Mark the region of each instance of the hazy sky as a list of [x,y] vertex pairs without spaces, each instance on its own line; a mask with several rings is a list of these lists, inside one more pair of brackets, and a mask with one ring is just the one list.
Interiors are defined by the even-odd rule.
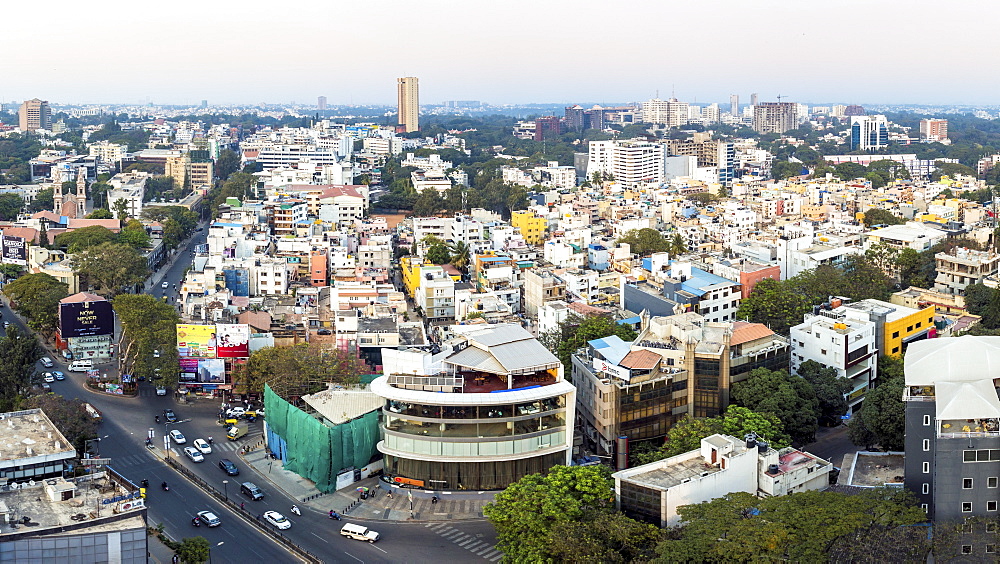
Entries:
[[285,102],[313,103],[322,94],[331,103],[395,103],[395,77],[419,76],[422,103],[478,99],[493,103],[548,102],[623,102],[675,95],[683,101],[728,103],[729,93],[738,93],[746,104],[752,91],[771,102],[779,94],[799,102],[997,104],[1000,76],[992,67],[1000,46],[1000,3],[983,0],[684,1],[508,0],[503,2],[435,0],[232,1],[211,0],[62,2],[5,4],[0,62],[0,101],[39,97],[55,103],[151,102],[167,104]]

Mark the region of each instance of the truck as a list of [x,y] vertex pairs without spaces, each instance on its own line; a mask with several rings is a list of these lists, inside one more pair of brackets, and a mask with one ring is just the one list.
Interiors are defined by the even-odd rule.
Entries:
[[102,415],[100,411],[90,404],[85,402],[81,406],[82,408],[90,417],[99,422],[102,420]]
[[247,434],[248,430],[248,425],[245,423],[238,423],[228,428],[227,435],[227,439],[234,441],[242,437]]

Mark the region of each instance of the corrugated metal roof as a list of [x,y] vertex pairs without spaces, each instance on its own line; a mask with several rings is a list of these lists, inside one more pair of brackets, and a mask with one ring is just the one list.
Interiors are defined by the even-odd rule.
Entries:
[[445,362],[486,372],[502,375],[509,374],[505,368],[493,355],[486,351],[473,347],[468,347],[458,352],[453,354],[443,361]]
[[535,339],[529,339],[490,347],[490,351],[499,363],[510,372],[557,365],[561,361]]
[[775,333],[765,325],[758,323],[752,323],[740,321],[733,322],[733,331],[730,342],[731,345],[736,345],[748,342],[769,336]]
[[631,369],[653,369],[662,358],[660,355],[648,350],[642,349],[629,352],[619,363],[620,366]]
[[483,329],[467,333],[470,338],[475,341],[489,347],[501,344],[534,338],[531,334],[518,324],[498,324],[485,327]]

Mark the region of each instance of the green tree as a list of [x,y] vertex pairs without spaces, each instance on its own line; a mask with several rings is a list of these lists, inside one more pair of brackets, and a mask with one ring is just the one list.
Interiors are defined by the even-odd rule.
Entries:
[[776,561],[799,562],[827,562],[829,554],[846,535],[870,531],[879,526],[896,527],[920,523],[926,520],[926,514],[916,506],[913,494],[900,488],[877,488],[854,495],[824,491],[808,491],[786,496],[760,498],[745,492],[732,493],[708,502],[679,507],[681,526],[672,539],[663,541],[658,548],[660,562],[753,562]]
[[179,543],[175,551],[181,562],[185,564],[200,564],[209,560],[211,546],[208,540],[201,536],[185,538]]
[[134,218],[128,220],[124,227],[119,231],[116,241],[137,250],[145,248],[150,246],[150,237],[145,228],[139,220]]
[[92,247],[111,242],[115,240],[115,234],[104,226],[94,225],[62,233],[56,236],[54,241],[55,245],[65,249],[67,253],[72,254],[80,253]]
[[114,219],[114,216],[111,211],[106,208],[97,208],[85,217],[88,219]]
[[176,324],[180,321],[176,309],[169,304],[148,294],[120,294],[111,301],[121,327],[121,336],[119,340],[119,360],[123,373],[145,378],[165,387],[175,387],[177,382],[177,373]]
[[845,395],[851,391],[852,385],[849,379],[839,377],[836,369],[824,366],[813,360],[807,360],[799,366],[798,374],[812,385],[819,403],[819,421],[832,426],[840,423],[840,417],[847,413],[848,405]]
[[[904,447],[905,421],[905,405],[902,399],[904,388],[904,376],[900,374],[883,381],[881,374],[879,378],[880,382],[874,389],[870,389],[867,393],[859,415],[855,417],[861,421],[851,423],[857,428],[851,438],[860,440],[859,446],[869,446],[877,444],[887,450],[902,451]],[[880,365],[888,357],[879,358]],[[869,443],[873,435],[875,443]]]
[[865,251],[865,255],[868,259],[870,263],[882,270],[882,271],[891,275],[895,275],[898,270],[898,265],[897,261],[900,253],[900,250],[881,241],[872,245]]
[[341,349],[328,350],[321,346],[308,343],[302,343],[288,347],[267,347],[253,352],[244,366],[233,377],[235,388],[240,393],[262,393],[265,385],[269,386],[280,396],[286,398],[303,395],[326,389],[328,383],[347,385],[359,383],[361,375],[370,372],[366,365],[354,355]]
[[981,316],[985,315],[986,311],[994,300],[995,295],[997,291],[980,283],[977,283],[967,286],[964,292],[965,305],[968,312],[972,314]]
[[772,177],[776,180],[783,180],[794,176],[798,176],[802,174],[802,165],[799,163],[794,163],[787,161],[775,161],[771,167]]
[[50,246],[50,242],[47,229],[47,223],[43,221],[44,222],[40,222],[40,226],[38,238],[40,247],[47,248]]
[[732,399],[738,404],[759,413],[771,413],[778,418],[793,440],[799,443],[806,443],[814,441],[817,426],[819,403],[812,385],[804,379],[791,375],[784,371],[772,371],[765,368],[757,368],[750,372],[749,376],[746,380],[734,383],[732,387]]
[[464,273],[467,273],[471,260],[471,252],[469,246],[463,241],[459,241],[449,245],[448,248],[450,263]]
[[905,288],[913,286],[921,288],[929,288],[930,282],[923,273],[922,268],[922,264],[923,260],[920,252],[908,247],[901,250],[896,258],[896,263],[901,286]]
[[830,294],[844,296],[856,301],[870,298],[887,301],[894,289],[893,281],[888,274],[869,260],[865,255],[851,255],[846,258],[841,266],[842,274],[842,286],[837,292]]
[[413,210],[413,214],[418,217],[427,217],[437,215],[445,206],[444,201],[436,189],[428,188],[421,192],[414,204]]
[[617,563],[648,562],[656,556],[655,548],[662,535],[662,531],[656,526],[634,520],[620,513],[602,510],[586,510],[580,519],[555,523],[551,528],[547,541],[552,561],[563,563]]
[[716,434],[725,434],[742,439],[745,435],[752,433],[775,448],[780,449],[790,445],[791,439],[784,431],[780,419],[769,413],[758,413],[744,407],[729,405],[723,415],[707,418],[685,418],[670,428],[664,443],[659,449],[637,455],[633,463],[638,464],[646,464],[694,450],[699,449],[703,438]]
[[[41,408],[56,427],[79,452],[86,452],[86,441],[97,436],[97,422],[82,407],[80,401],[67,399],[60,395],[52,394],[43,394],[28,397],[21,406],[21,409]],[[41,350],[39,349],[38,354],[40,359]]]
[[672,237],[670,243],[670,255],[675,257],[684,253],[687,252],[687,247],[682,236],[678,233],[675,233]]
[[45,188],[39,190],[29,206],[30,212],[53,211],[54,207],[54,192],[53,188]]
[[119,198],[121,199],[116,200],[112,206],[112,209],[116,218],[121,221],[125,221],[128,217],[128,202],[123,198]]
[[777,333],[787,335],[790,327],[800,324],[805,313],[809,312],[813,302],[806,296],[781,281],[770,279],[763,279],[756,284],[748,297],[741,301],[736,317],[757,323],[763,323]]
[[27,318],[29,326],[47,336],[51,335],[58,326],[58,307],[59,301],[68,296],[68,285],[45,273],[36,273],[23,276],[5,285],[2,292],[10,299],[14,308]]
[[75,255],[72,259],[73,267],[77,273],[87,277],[90,283],[101,287],[103,293],[109,296],[117,295],[128,288],[142,283],[148,275],[149,271],[147,261],[139,252],[127,245],[109,242],[91,247]]
[[448,245],[442,241],[431,244],[426,253],[425,256],[431,263],[440,265],[449,263],[450,257]]
[[12,325],[6,329],[6,335],[0,338],[0,411],[7,412],[17,409],[21,401],[31,390],[32,386],[36,384],[38,376],[35,372],[35,364],[42,355],[42,349],[37,340],[33,336],[22,333],[16,326]]
[[0,195],[0,220],[7,221],[11,221],[16,219],[24,206],[24,201],[19,195],[12,193],[4,193]]
[[870,228],[875,225],[879,225],[883,224],[890,225],[896,225],[905,223],[904,219],[895,215],[888,211],[880,208],[873,208],[864,212],[863,222],[866,227]]
[[505,555],[505,561],[516,562],[540,562],[555,561],[549,539],[554,528],[562,524],[581,520],[588,511],[609,510],[613,505],[613,485],[608,468],[599,466],[554,466],[547,475],[531,474],[520,479],[495,496],[495,500],[484,507],[483,513],[496,529],[498,538],[498,546]]
[[215,164],[215,175],[219,178],[226,179],[232,174],[239,170],[240,164],[240,156],[234,151],[227,149],[220,152]]
[[671,244],[663,236],[659,231],[651,228],[641,228],[643,229],[631,230],[617,240],[617,244],[628,244],[632,253],[639,256],[644,256],[652,253],[661,252],[671,252]]

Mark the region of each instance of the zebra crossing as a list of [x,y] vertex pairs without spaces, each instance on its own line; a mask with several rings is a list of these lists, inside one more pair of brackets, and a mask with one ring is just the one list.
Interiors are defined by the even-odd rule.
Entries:
[[[145,447],[123,456],[116,456],[112,458],[111,466],[118,468],[126,468],[132,466],[141,466],[154,462],[155,460]],[[241,446],[239,442],[232,441],[212,443],[213,453],[232,453],[238,451]],[[183,446],[178,447],[173,447],[170,449],[171,457],[184,458]],[[162,438],[157,447],[158,453],[162,448]]]
[[502,558],[503,554],[498,550],[491,543],[479,540],[475,535],[469,535],[456,528],[449,526],[444,522],[426,524],[424,526],[442,538],[451,542],[475,555],[483,558],[491,562],[495,562]]

